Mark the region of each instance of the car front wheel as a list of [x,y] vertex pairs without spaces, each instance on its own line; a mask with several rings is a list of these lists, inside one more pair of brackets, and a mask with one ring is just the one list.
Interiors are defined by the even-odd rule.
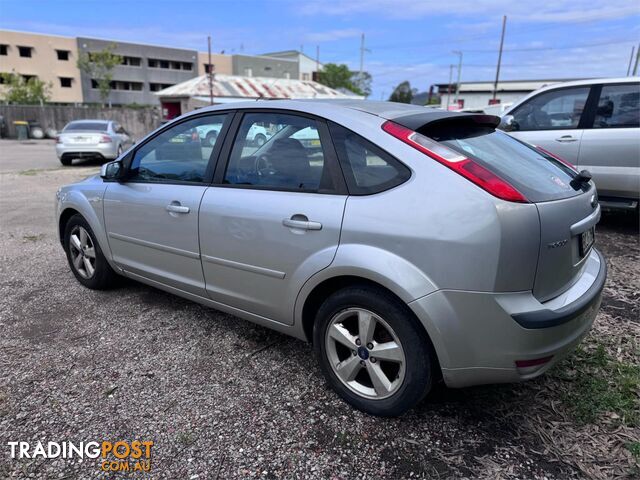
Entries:
[[318,311],[314,328],[314,347],[324,375],[331,386],[342,398],[355,407],[370,414],[382,416],[398,416],[414,406],[427,395],[431,388],[434,359],[433,348],[424,330],[407,306],[387,291],[366,286],[356,286],[341,290],[328,297]]
[[100,247],[90,226],[79,213],[71,217],[65,226],[64,245],[69,265],[77,280],[87,288],[100,290],[110,288],[114,283],[117,275],[109,265]]

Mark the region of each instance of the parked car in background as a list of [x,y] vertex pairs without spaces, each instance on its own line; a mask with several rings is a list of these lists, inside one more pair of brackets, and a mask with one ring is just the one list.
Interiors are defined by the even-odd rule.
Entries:
[[134,143],[130,135],[118,122],[103,120],[78,120],[68,123],[56,138],[56,153],[62,165],[67,166],[71,165],[74,159],[93,159],[101,161],[113,160],[119,156]]
[[591,173],[598,188],[601,204],[606,207],[621,208],[633,210],[638,208],[640,193],[640,77],[626,78],[595,79],[555,84],[535,91],[509,109],[503,117],[500,128],[517,138],[538,146],[571,163],[579,170],[586,169]]
[[[56,207],[60,238],[74,277],[87,288],[104,289],[122,275],[311,342],[324,375],[336,392],[355,407],[376,415],[399,415],[419,402],[441,377],[449,387],[525,380],[541,375],[571,350],[589,330],[597,313],[606,276],[606,262],[594,246],[594,228],[600,217],[595,185],[568,165],[496,129],[500,117],[450,112],[388,102],[316,101],[246,102],[200,109],[163,126],[117,160],[102,166],[101,175],[59,189]],[[213,148],[203,145],[194,129],[223,124]],[[256,147],[252,130],[259,125],[273,135],[264,145]]]
[[[215,145],[216,141],[222,127],[222,124],[217,124],[213,125],[209,125],[196,127],[201,141],[204,145],[212,147]],[[247,139],[249,143],[256,146],[260,146],[264,145],[271,135],[263,125],[253,125],[247,134]]]

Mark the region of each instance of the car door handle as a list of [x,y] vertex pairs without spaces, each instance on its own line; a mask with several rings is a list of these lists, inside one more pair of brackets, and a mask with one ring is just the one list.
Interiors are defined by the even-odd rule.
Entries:
[[288,219],[284,219],[282,222],[283,225],[287,227],[292,228],[307,230],[322,230],[322,224],[318,222],[310,221],[304,217],[300,219],[294,219],[293,217]]
[[168,212],[175,213],[187,214],[190,212],[190,208],[186,206],[182,206],[179,202],[173,202],[165,207]]
[[558,142],[564,143],[573,142],[577,141],[578,139],[570,135],[564,135],[560,137],[555,139]]

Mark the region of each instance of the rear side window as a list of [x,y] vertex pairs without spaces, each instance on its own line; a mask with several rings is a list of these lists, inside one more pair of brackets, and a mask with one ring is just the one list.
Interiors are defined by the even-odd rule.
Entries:
[[338,155],[350,195],[363,195],[377,193],[394,187],[403,183],[410,178],[411,172],[407,167],[367,140],[351,131],[334,123],[330,123],[330,130],[334,145]]
[[631,128],[640,126],[640,83],[633,83],[631,84],[609,85],[603,86],[601,92],[594,120],[593,128],[620,128],[629,127]]
[[531,146],[493,128],[456,122],[449,125],[445,124],[424,129],[421,133],[441,143],[483,166],[505,180],[525,196],[530,202],[541,202],[566,198],[580,194],[582,190],[573,188],[571,182],[575,174],[568,166]]

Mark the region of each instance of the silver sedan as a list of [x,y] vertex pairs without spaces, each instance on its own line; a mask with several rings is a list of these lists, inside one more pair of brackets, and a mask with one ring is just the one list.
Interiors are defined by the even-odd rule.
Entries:
[[[161,127],[116,161],[103,165],[101,175],[59,189],[56,208],[61,242],[76,280],[90,289],[105,289],[122,275],[313,343],[322,372],[336,392],[355,407],[375,415],[399,415],[420,401],[440,378],[450,387],[526,380],[542,374],[569,352],[589,330],[597,313],[606,276],[605,260],[594,247],[594,227],[601,215],[596,190],[588,172],[579,172],[555,157],[497,130],[498,116],[446,112],[387,102],[271,101],[216,106],[195,111]],[[252,141],[255,125],[273,132],[263,145]],[[200,129],[221,132],[210,142],[201,142]]]
[[79,120],[68,123],[56,138],[56,153],[62,165],[67,166],[71,165],[74,159],[93,159],[103,161],[108,161],[116,158],[133,144],[133,140],[126,130],[117,122],[104,120]]

